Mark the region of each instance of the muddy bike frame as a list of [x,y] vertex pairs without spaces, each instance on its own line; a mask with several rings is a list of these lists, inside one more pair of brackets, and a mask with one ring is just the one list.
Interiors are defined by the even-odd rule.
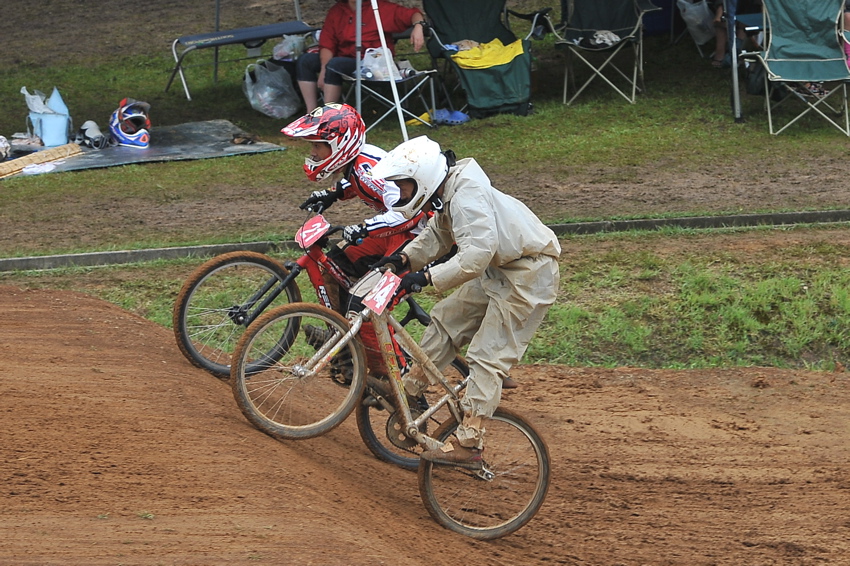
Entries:
[[[293,440],[313,438],[331,431],[352,413],[366,386],[374,400],[390,414],[386,436],[397,448],[409,443],[434,451],[455,449],[447,443],[464,419],[459,396],[471,381],[468,376],[456,383],[441,371],[389,311],[407,295],[395,295],[401,281],[394,273],[372,270],[348,291],[360,306],[345,318],[321,305],[294,302],[271,310],[250,326],[237,345],[230,381],[238,406],[251,423],[276,438]],[[542,505],[550,480],[550,460],[545,442],[529,422],[511,410],[498,407],[487,422],[487,454],[482,459],[450,465],[417,459],[420,495],[430,515],[444,527],[473,538],[488,540],[512,533],[527,523]],[[428,407],[411,407],[402,382],[402,364],[396,353],[396,343],[405,351],[405,360],[422,368],[431,384],[439,385],[445,393],[439,400],[428,399]],[[389,382],[371,383],[359,334],[368,321],[373,329],[388,373]],[[340,402],[338,383],[332,383],[333,360],[344,351],[353,354],[351,379]],[[310,338],[311,323],[298,330],[304,319],[323,320],[331,332],[320,345]],[[427,431],[426,424],[443,407],[448,412],[435,431]],[[274,355],[268,355],[272,344]]]

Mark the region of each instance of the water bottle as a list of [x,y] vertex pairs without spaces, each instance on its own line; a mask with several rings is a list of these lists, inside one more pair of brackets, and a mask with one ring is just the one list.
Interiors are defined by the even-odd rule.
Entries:
[[361,68],[361,78],[364,80],[372,80],[374,76],[371,70],[367,68]]

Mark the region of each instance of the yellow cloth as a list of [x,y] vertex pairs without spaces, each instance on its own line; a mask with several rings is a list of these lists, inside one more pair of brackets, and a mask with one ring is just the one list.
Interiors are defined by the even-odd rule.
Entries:
[[514,42],[506,46],[497,38],[492,41],[466,51],[460,51],[450,57],[462,68],[473,69],[487,68],[508,63],[523,53],[523,48],[522,41],[518,39]]

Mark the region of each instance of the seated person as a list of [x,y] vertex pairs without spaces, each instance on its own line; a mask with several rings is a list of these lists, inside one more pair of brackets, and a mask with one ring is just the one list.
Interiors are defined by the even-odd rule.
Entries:
[[[728,52],[728,26],[724,11],[724,0],[714,0],[713,7],[715,15],[714,22],[716,34],[716,43],[714,55],[712,59],[712,66],[716,68],[729,68],[731,64],[731,57]],[[752,50],[758,51],[762,49],[759,43],[757,34],[747,35],[743,24],[737,23],[736,28],[736,36],[742,46],[748,39],[752,42]],[[761,0],[738,0],[737,13],[743,14],[761,12]]]
[[[318,106],[318,95],[321,88],[325,104],[340,101],[342,92],[342,79],[339,72],[353,77],[356,67],[356,0],[338,0],[328,12],[319,39],[319,53],[304,53],[297,61],[296,78],[309,113]],[[394,43],[390,34],[403,32],[412,26],[410,40],[417,53],[424,45],[424,16],[419,9],[405,7],[386,0],[377,0],[378,7],[389,50],[394,53]],[[374,12],[369,2],[362,2],[362,20],[361,40],[363,52],[369,48],[380,48],[381,44]]]

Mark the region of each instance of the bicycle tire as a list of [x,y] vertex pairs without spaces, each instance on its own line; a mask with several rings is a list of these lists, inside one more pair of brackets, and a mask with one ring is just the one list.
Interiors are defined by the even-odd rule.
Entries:
[[[323,306],[309,303],[295,303],[277,307],[265,313],[250,325],[239,340],[234,354],[230,381],[235,400],[243,414],[255,427],[272,436],[281,439],[306,439],[324,434],[336,427],[354,410],[365,389],[366,359],[365,350],[357,337],[349,341],[335,358],[339,360],[350,355],[350,372],[341,364],[328,363],[320,372],[298,375],[301,368],[329,340],[334,340],[349,331],[350,325],[343,316]],[[327,337],[315,339],[317,328]]]
[[[279,262],[268,256],[256,252],[238,251],[214,257],[197,268],[184,283],[174,304],[172,315],[172,324],[178,347],[183,355],[194,365],[221,379],[227,379],[230,375],[230,360],[238,340],[244,332],[245,324],[238,321],[238,314],[257,291],[273,277],[282,282],[290,272]],[[287,303],[301,302],[301,292],[293,280],[281,294]]]
[[[402,446],[398,446],[392,442],[389,435],[396,435],[400,440],[405,438],[399,423],[394,418],[394,413],[389,413],[381,406],[374,403],[370,398],[369,390],[364,391],[364,396],[355,411],[357,426],[362,440],[371,453],[380,460],[411,471],[417,470],[419,465],[419,454],[423,449],[416,443],[399,442]],[[458,356],[450,365],[459,373],[458,381],[469,374],[469,369],[464,359]],[[448,408],[444,408],[429,419],[429,426],[436,429],[449,414]],[[444,391],[441,387],[437,387],[436,398],[442,397]],[[422,432],[427,434],[427,426]],[[450,381],[454,380],[452,376],[448,376]],[[430,395],[426,393],[426,401]]]
[[[498,408],[486,426],[484,458],[487,469],[495,473],[492,479],[482,479],[473,471],[457,467],[436,464],[420,459],[418,478],[421,498],[430,515],[442,526],[454,532],[479,540],[492,540],[513,533],[531,520],[543,504],[550,482],[550,461],[548,447],[534,427],[519,415],[507,409]],[[435,432],[434,437],[444,442],[453,436],[458,424],[453,418],[448,420]]]

